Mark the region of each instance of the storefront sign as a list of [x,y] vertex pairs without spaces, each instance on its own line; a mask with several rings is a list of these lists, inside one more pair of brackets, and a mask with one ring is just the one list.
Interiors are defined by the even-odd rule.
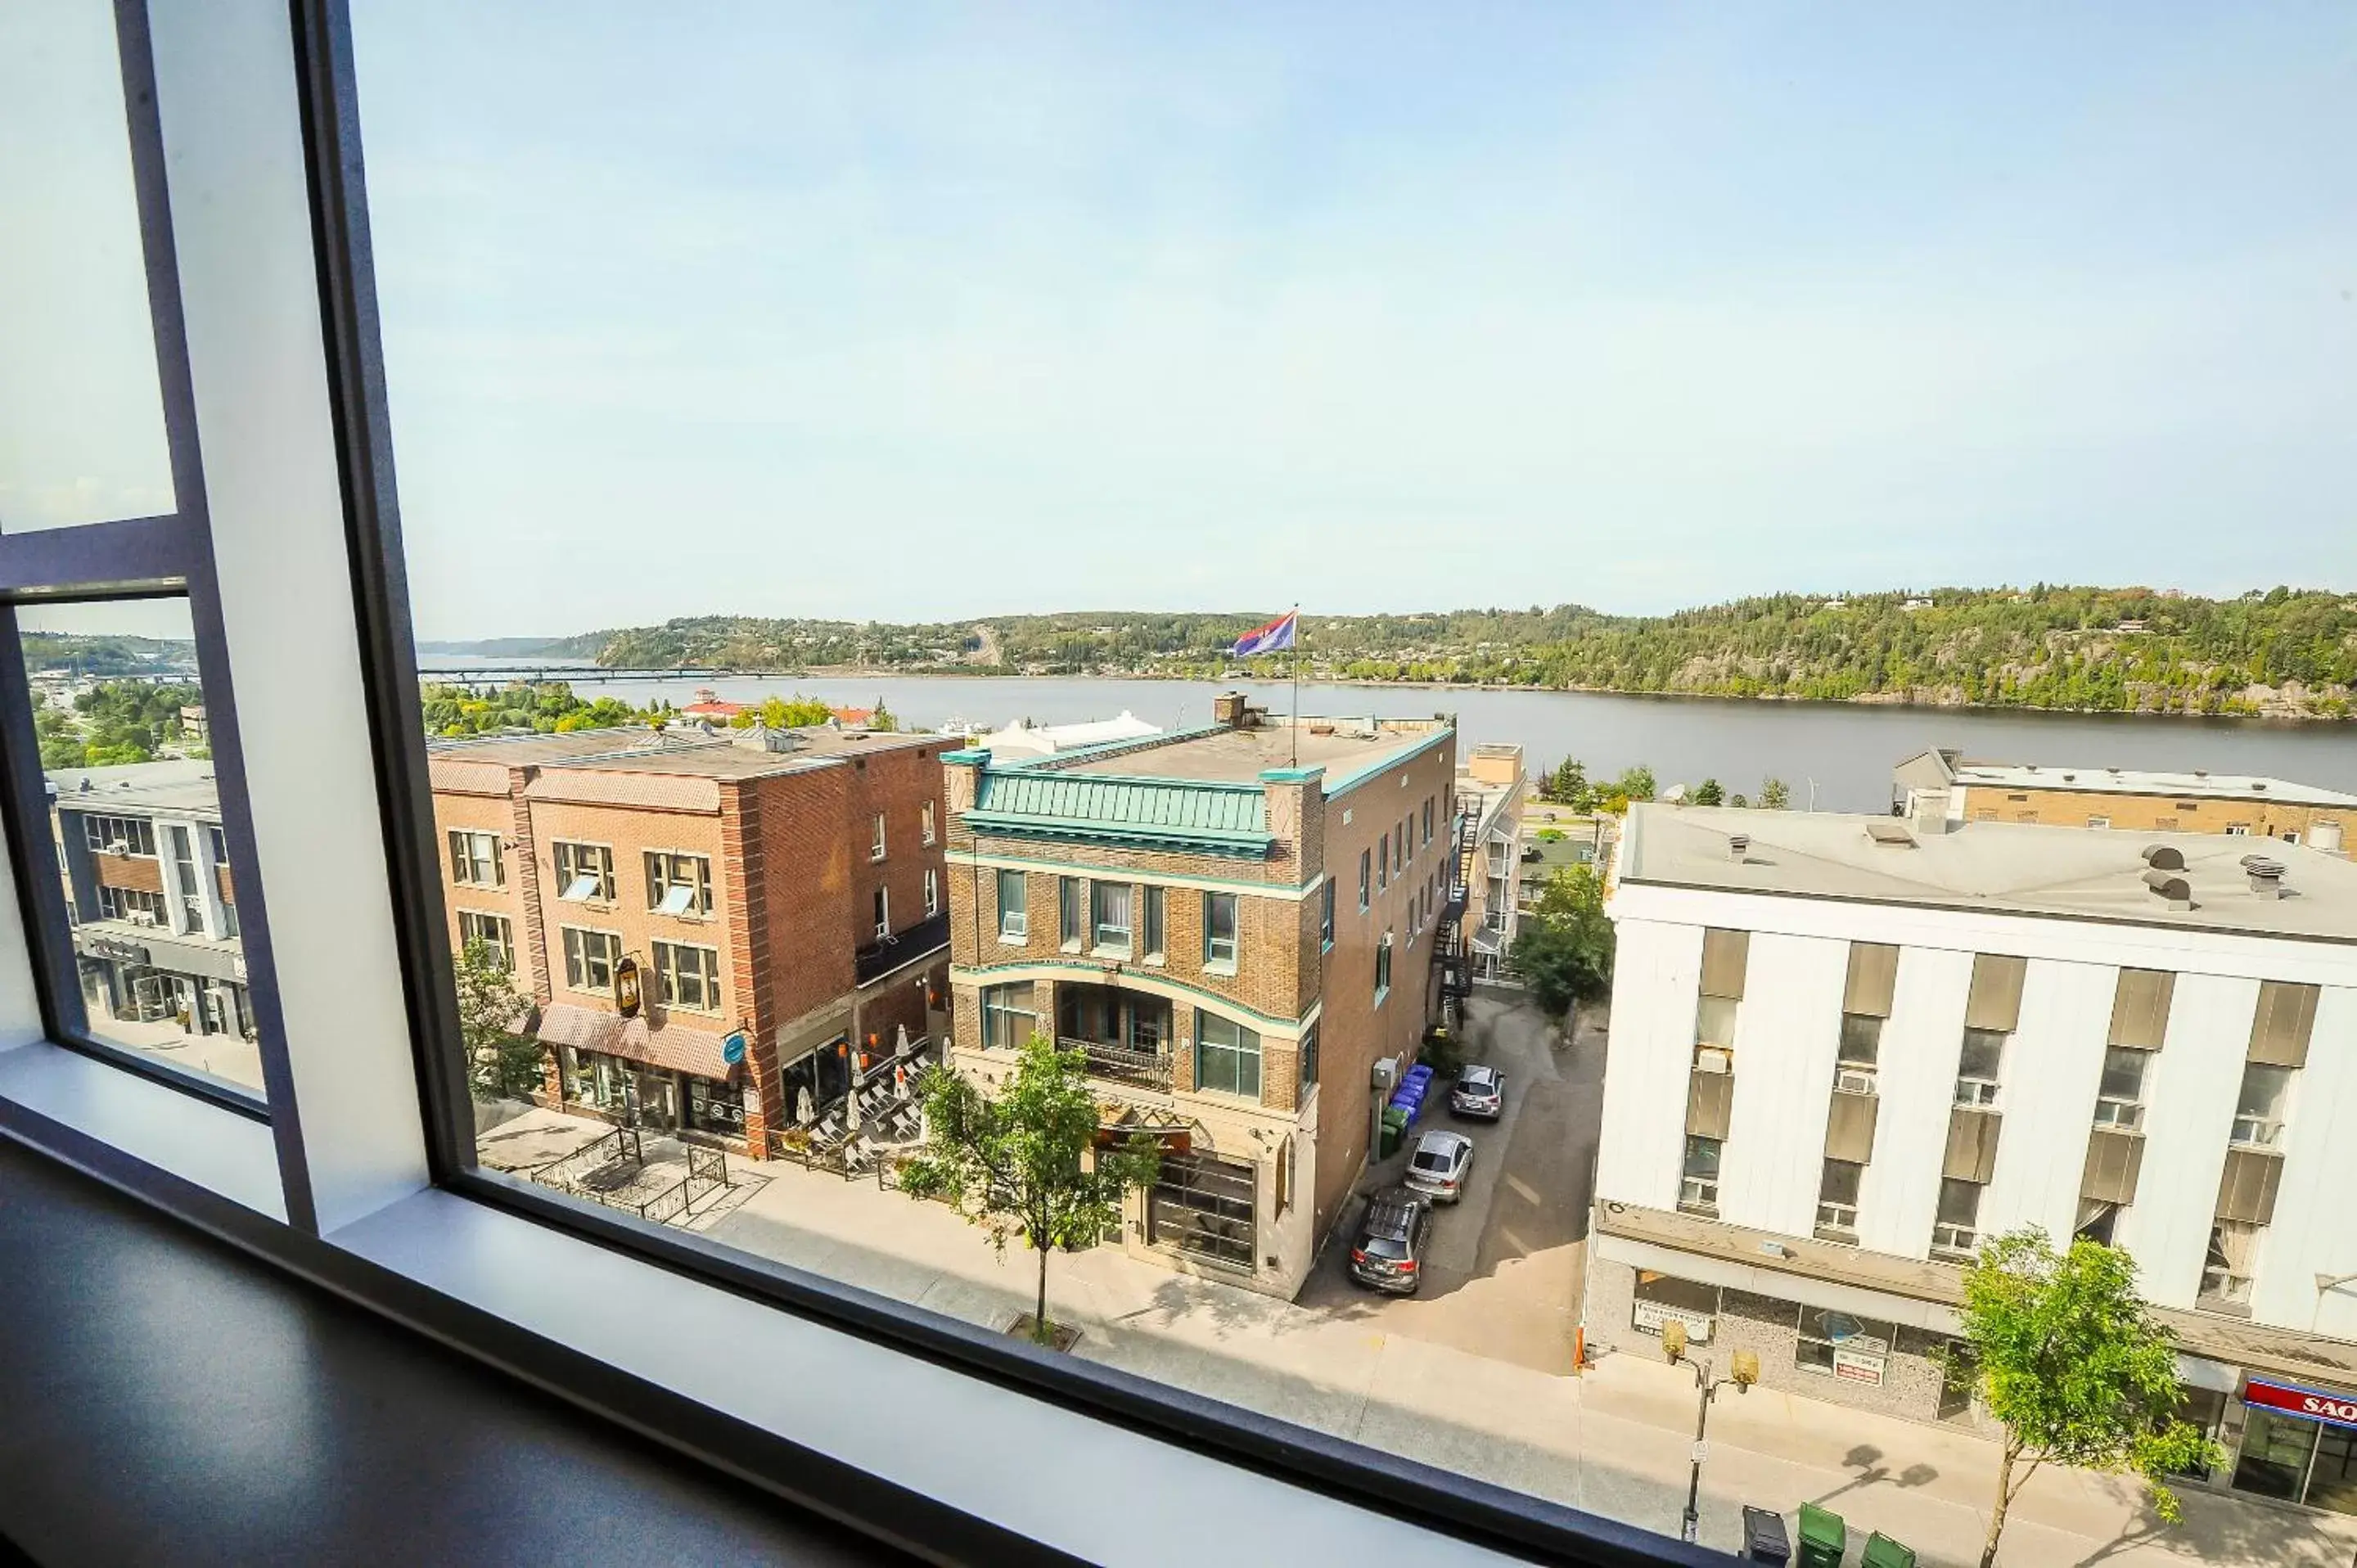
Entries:
[[94,955],[130,963],[147,964],[150,960],[150,950],[145,946],[119,939],[100,936],[90,938],[85,944],[85,950]]
[[2357,1427],[2357,1396],[2336,1395],[2294,1386],[2271,1383],[2255,1378],[2248,1380],[2243,1396],[2246,1404],[2281,1411],[2301,1417],[2340,1426]]
[[1633,1304],[1632,1324],[1637,1329],[1658,1336],[1667,1322],[1676,1321],[1684,1325],[1690,1344],[1704,1344],[1709,1342],[1715,1320],[1711,1315],[1684,1311],[1664,1303],[1640,1299]]
[[1879,1388],[1884,1383],[1887,1362],[1887,1357],[1836,1348],[1833,1356],[1833,1375],[1836,1380],[1855,1381]]
[[731,1033],[723,1039],[721,1052],[724,1062],[732,1067],[743,1063],[747,1048],[747,1039],[742,1030]]
[[640,966],[634,958],[625,955],[615,964],[613,984],[617,1010],[623,1018],[636,1017],[641,1004],[641,993]]

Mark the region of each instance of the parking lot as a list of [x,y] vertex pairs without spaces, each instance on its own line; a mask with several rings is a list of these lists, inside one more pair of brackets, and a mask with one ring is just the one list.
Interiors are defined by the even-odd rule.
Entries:
[[[1437,1090],[1400,1152],[1369,1169],[1297,1300],[1300,1305],[1324,1314],[1380,1323],[1381,1328],[1558,1375],[1573,1370],[1589,1188],[1600,1113],[1603,1057],[1602,1019],[1584,1019],[1574,1044],[1558,1049],[1550,1025],[1516,993],[1484,990],[1469,1004],[1469,1058],[1501,1068],[1507,1076],[1504,1112],[1498,1122],[1458,1120],[1448,1112],[1446,1090]],[[1477,1149],[1463,1200],[1438,1208],[1416,1296],[1387,1296],[1364,1289],[1349,1277],[1349,1253],[1367,1196],[1400,1181],[1418,1134],[1437,1127],[1466,1133]]]

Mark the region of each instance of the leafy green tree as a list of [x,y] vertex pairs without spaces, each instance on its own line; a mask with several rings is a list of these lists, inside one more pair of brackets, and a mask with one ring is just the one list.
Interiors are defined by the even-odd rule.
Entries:
[[1589,807],[1591,792],[1584,764],[1575,758],[1566,757],[1545,779],[1542,787],[1542,798],[1551,802],[1567,805],[1577,810],[1586,810]]
[[1540,1007],[1550,1015],[1563,1017],[1579,1002],[1598,1000],[1610,993],[1614,953],[1614,930],[1603,906],[1603,886],[1593,866],[1577,865],[1561,868],[1546,884],[1534,909],[1523,917],[1509,956]]
[[1597,790],[1598,802],[1603,809],[1617,812],[1624,811],[1630,803],[1653,800],[1657,792],[1657,779],[1650,767],[1641,764],[1626,768],[1618,779]]
[[870,729],[885,732],[896,731],[899,726],[899,720],[887,706],[880,693],[873,708],[869,725]]
[[1725,803],[1725,793],[1718,780],[1714,778],[1706,778],[1690,791],[1689,799],[1693,804],[1706,806],[1717,806]]
[[1749,808],[1751,803],[1748,797],[1739,791],[1728,796],[1727,804],[1731,807],[1740,809]]
[[1759,802],[1761,809],[1781,811],[1790,809],[1790,788],[1783,779],[1770,776],[1764,780],[1760,794]]
[[1961,1322],[1980,1395],[2006,1433],[1980,1568],[1993,1568],[2009,1508],[2037,1469],[2048,1463],[2110,1473],[2133,1472],[2145,1478],[2160,1518],[2174,1524],[2181,1517],[2178,1499],[2163,1478],[2174,1472],[2224,1463],[2224,1452],[2175,1415],[2181,1397],[2175,1350],[2168,1334],[2136,1292],[2134,1262],[2125,1251],[2081,1239],[2058,1254],[2041,1228],[2030,1227],[1986,1241],[1964,1275]]
[[520,1098],[539,1087],[542,1047],[516,1033],[526,1005],[510,969],[490,944],[479,940],[468,942],[453,959],[461,1037],[466,1051],[469,1089],[476,1099]]
[[952,1067],[930,1068],[919,1086],[926,1133],[923,1149],[902,1171],[902,1187],[913,1196],[941,1197],[988,1235],[1002,1255],[1010,1237],[1022,1237],[1038,1255],[1034,1336],[1042,1345],[1054,1342],[1047,1308],[1048,1258],[1051,1249],[1081,1250],[1120,1224],[1125,1192],[1151,1186],[1158,1172],[1160,1154],[1153,1139],[1135,1133],[1120,1148],[1095,1148],[1101,1117],[1082,1050],[1064,1050],[1045,1035],[1036,1035],[1021,1047],[1014,1071],[988,1096]]

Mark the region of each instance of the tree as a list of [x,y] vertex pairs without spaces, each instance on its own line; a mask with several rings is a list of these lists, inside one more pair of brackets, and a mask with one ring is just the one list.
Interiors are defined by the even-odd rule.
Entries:
[[1626,768],[1618,779],[1596,791],[1604,809],[1616,812],[1624,812],[1630,803],[1653,800],[1657,790],[1657,778],[1648,766],[1638,764]]
[[2146,1477],[2158,1515],[2173,1524],[2181,1517],[2177,1498],[2162,1478],[2173,1472],[2224,1462],[2223,1451],[2174,1414],[2181,1399],[2175,1350],[2166,1332],[2135,1292],[2135,1262],[2122,1251],[2082,1239],[2058,1255],[2042,1229],[2032,1227],[1992,1239],[1964,1273],[1961,1322],[1983,1401],[2005,1430],[1996,1495],[1980,1563],[1993,1568],[2009,1506],[2040,1466],[2050,1462],[2110,1473],[2133,1471]]
[[1790,808],[1790,788],[1781,779],[1771,776],[1764,779],[1760,795],[1760,805],[1762,809],[1781,811]]
[[1582,810],[1587,809],[1591,793],[1584,765],[1577,759],[1566,757],[1543,781],[1541,793],[1544,800]]
[[880,732],[891,732],[899,729],[899,720],[886,705],[883,696],[879,693],[872,711],[867,728]]
[[524,1001],[514,987],[512,973],[495,949],[479,939],[468,942],[455,959],[454,967],[461,1037],[466,1052],[469,1090],[478,1100],[521,1097],[539,1086],[542,1047],[535,1042],[519,1037],[515,1030],[524,1010]]
[[1575,865],[1558,871],[1546,884],[1534,908],[1523,917],[1510,956],[1543,1011],[1562,1017],[1578,1002],[1597,1000],[1610,993],[1615,933],[1603,907],[1603,886],[1593,867]]
[[1691,803],[1705,806],[1717,806],[1725,803],[1725,793],[1721,785],[1715,778],[1706,778],[1692,789],[1689,797]]
[[1727,804],[1733,808],[1743,809],[1749,808],[1751,803],[1746,795],[1740,792],[1737,792],[1728,797]]
[[902,1171],[902,1186],[914,1197],[939,1197],[987,1233],[1002,1256],[1010,1236],[1021,1236],[1036,1252],[1038,1266],[1034,1337],[1040,1344],[1053,1343],[1047,1305],[1048,1256],[1052,1249],[1080,1250],[1120,1224],[1125,1190],[1150,1186],[1158,1175],[1159,1153],[1153,1139],[1135,1133],[1120,1148],[1095,1148],[1102,1120],[1082,1050],[1060,1050],[1051,1038],[1037,1034],[1021,1047],[1014,1072],[989,1097],[952,1067],[929,1068],[919,1086],[925,1123],[925,1146]]

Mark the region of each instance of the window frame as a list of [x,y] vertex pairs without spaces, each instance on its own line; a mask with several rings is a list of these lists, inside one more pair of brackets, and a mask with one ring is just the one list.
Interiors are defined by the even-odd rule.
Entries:
[[[1202,968],[1209,974],[1232,976],[1240,972],[1242,896],[1231,892],[1205,891],[1202,896]],[[1228,935],[1223,939],[1215,934],[1221,910],[1224,908]],[[1224,957],[1220,951],[1224,941]]]
[[[1028,878],[1023,871],[999,867],[995,873],[995,896],[997,905],[997,933],[1000,940],[1013,945],[1024,945],[1028,943]],[[1010,905],[1006,897],[1010,878],[1022,896]]]
[[[611,908],[619,903],[619,879],[612,845],[599,842],[570,839],[550,839],[550,855],[554,901],[593,908]],[[594,875],[598,879],[597,891],[578,898],[570,896],[570,888],[583,877]],[[597,871],[583,870],[575,851],[597,851]]]
[[[716,1016],[724,1013],[720,986],[721,971],[719,949],[711,946],[657,938],[650,940],[650,966],[656,973],[656,997],[663,1007]],[[700,955],[696,979],[708,998],[706,1003],[688,1003],[677,997],[679,968],[675,956],[684,953]],[[666,953],[674,955],[672,963],[665,962]]]
[[[479,939],[500,954],[502,969],[511,974],[516,973],[515,952],[511,918],[503,913],[457,907],[454,910],[457,921],[461,951]],[[500,932],[496,940],[468,935],[469,922],[473,922],[478,928],[486,923],[495,924]]]
[[[1196,1012],[1192,1084],[1195,1092],[1226,1095],[1259,1104],[1265,1093],[1266,1053],[1265,1038],[1258,1031],[1224,1015],[1199,1007]],[[1214,1050],[1232,1064],[1232,1070],[1224,1075],[1225,1082],[1212,1082],[1205,1070],[1207,1061]],[[1232,1033],[1234,1038],[1214,1041],[1210,1036],[1211,1025]],[[1250,1062],[1251,1088],[1243,1088],[1245,1063]]]
[[[642,869],[647,884],[647,911],[669,918],[705,920],[714,918],[715,903],[711,856],[701,851],[673,849],[648,849],[642,852]],[[689,884],[695,891],[686,910],[668,913],[661,908],[669,893],[683,883],[674,875],[673,861],[694,862],[695,875]]]
[[[334,0],[258,7],[201,38],[185,16],[170,17],[178,88],[213,79],[287,116],[289,159],[255,156],[272,119],[211,132],[199,123],[202,93],[157,92],[141,0],[117,0],[126,79],[145,86],[130,96],[143,231],[166,404],[177,481],[197,470],[157,104],[239,179],[295,185],[317,293],[281,288],[258,324],[300,330],[259,340],[308,371],[297,413],[332,416],[271,428],[278,448],[314,462],[335,514],[302,492],[334,554],[289,562],[303,610],[325,607],[358,646],[361,700],[320,718],[289,700],[305,682],[338,682],[344,665],[256,678],[271,804],[304,791],[344,801],[342,854],[302,823],[273,823],[272,844],[314,851],[311,869],[287,875],[288,932],[330,929],[317,895],[391,913],[389,941],[373,923],[336,973],[289,972],[285,1005],[304,1009],[305,1036],[289,1047],[226,661],[213,660],[203,685],[243,917],[250,985],[273,1100],[292,1088],[289,1048],[323,1066],[298,1128],[241,1101],[221,1106],[135,1060],[120,1065],[175,1090],[201,1144],[224,1126],[244,1127],[238,1161],[262,1151],[270,1190],[250,1187],[253,1168],[176,1185],[153,1179],[185,1153],[78,1152],[143,1200],[218,1230],[352,1297],[712,1462],[854,1520],[888,1520],[957,1559],[1006,1561],[1108,1541],[1065,1509],[1038,1544],[993,1521],[998,1501],[962,1484],[962,1472],[926,1474],[900,1454],[866,1468],[842,1456],[792,1409],[765,1403],[738,1366],[700,1368],[665,1348],[600,1337],[587,1348],[557,1334],[521,1260],[583,1270],[645,1321],[673,1321],[677,1307],[720,1312],[764,1342],[812,1347],[934,1396],[1039,1422],[1085,1471],[1101,1450],[1107,1481],[1159,1462],[1199,1507],[1275,1510],[1289,1529],[1332,1522],[1409,1552],[1425,1530],[1499,1552],[1629,1563],[1688,1561],[1692,1554],[1657,1534],[1499,1489],[1251,1412],[1215,1406],[1078,1362],[1060,1362],[827,1281],[721,1253],[476,1166],[454,1005],[446,983],[451,940],[423,747],[361,176],[350,18]],[[188,590],[202,649],[225,647],[212,559],[188,555],[200,484],[180,485],[178,518],[102,523],[0,543],[0,575],[24,563],[105,557],[108,584]],[[397,981],[341,1039],[320,1027],[320,996]],[[304,773],[281,744],[301,716],[321,766]],[[66,1128],[33,1111],[16,1130],[59,1153]],[[364,827],[351,854],[351,802],[375,801],[382,860]],[[483,1296],[469,1261],[490,1258],[518,1290]],[[20,893],[45,881],[17,841],[9,856]],[[240,522],[239,566],[249,569],[261,523]],[[24,955],[46,985],[54,955],[47,942]],[[424,1107],[423,1139],[404,1095],[381,1092],[400,1079]],[[124,575],[125,549],[153,575]]]
[[[560,924],[558,946],[564,977],[564,989],[582,994],[610,996],[614,984],[614,971],[625,950],[620,932],[597,928]],[[607,972],[602,985],[576,982],[576,963],[575,945],[568,940],[576,937],[606,939],[609,944],[604,961]],[[589,972],[589,953],[585,940],[577,960],[578,971],[586,979]]]

